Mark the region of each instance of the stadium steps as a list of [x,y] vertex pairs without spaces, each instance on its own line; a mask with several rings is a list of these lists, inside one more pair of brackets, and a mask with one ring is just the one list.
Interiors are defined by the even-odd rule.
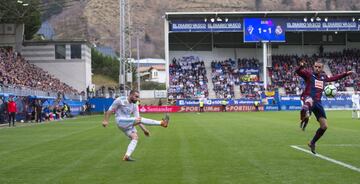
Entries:
[[206,71],[206,76],[208,80],[208,84],[207,82],[209,95],[208,97],[211,98],[216,98],[216,95],[214,90],[214,86],[212,80],[212,75],[211,62],[204,62]]
[[324,59],[325,62],[324,67],[324,71],[326,74],[326,75],[330,77],[333,76],[330,68],[328,62],[329,64],[330,59]]
[[[325,63],[324,67],[324,71],[326,74],[327,75],[330,77],[333,76],[333,75],[330,68],[328,63],[332,60],[330,59],[324,59]],[[354,88],[352,87],[347,87],[345,88],[347,92],[351,92],[351,94],[354,90]]]
[[345,88],[347,92],[349,92],[353,93],[355,91],[354,87],[347,87]]
[[240,86],[236,85],[234,87],[234,98],[241,98],[242,95],[241,94]]

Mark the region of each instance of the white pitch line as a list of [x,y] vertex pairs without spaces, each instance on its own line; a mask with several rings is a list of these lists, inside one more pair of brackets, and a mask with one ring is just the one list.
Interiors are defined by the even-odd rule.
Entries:
[[[321,144],[322,147],[360,147],[360,144]],[[292,145],[294,146],[298,146],[299,147],[304,145]]]
[[345,162],[338,161],[334,159],[324,156],[320,154],[314,154],[310,151],[299,147],[294,145],[291,145],[292,148],[308,153],[312,155],[328,161],[342,166],[355,171],[360,172],[360,168],[355,167],[349,164],[343,163]]

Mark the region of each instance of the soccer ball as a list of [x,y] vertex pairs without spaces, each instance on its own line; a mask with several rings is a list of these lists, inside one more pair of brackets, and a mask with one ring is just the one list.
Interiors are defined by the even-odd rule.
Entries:
[[337,88],[333,85],[327,85],[324,89],[324,93],[327,97],[331,97],[331,98],[335,97],[335,96],[337,92]]

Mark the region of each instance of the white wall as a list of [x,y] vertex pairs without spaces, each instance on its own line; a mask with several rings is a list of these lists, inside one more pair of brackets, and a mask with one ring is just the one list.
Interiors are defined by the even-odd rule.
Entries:
[[237,48],[236,51],[236,57],[239,58],[257,58],[261,63],[262,61],[262,48]]
[[[162,71],[154,70],[154,69],[150,71],[151,78],[149,80],[153,82],[164,83],[166,82],[166,71]],[[154,76],[154,72],[157,72],[157,77]]]
[[285,54],[292,55],[312,55],[319,52],[319,46],[317,46],[307,45],[303,47],[299,45],[281,45],[277,48],[272,49],[272,54],[275,55],[281,55]]
[[0,46],[15,46],[15,42],[16,38],[15,40],[15,35],[0,35]]
[[217,60],[220,61],[225,60],[230,58],[234,59],[235,57],[235,49],[218,49],[214,48],[213,51],[214,52],[208,51],[170,51],[169,54],[170,63],[174,57],[176,58],[180,58],[184,56],[198,56],[201,60],[208,61],[213,61]]
[[70,62],[65,60],[61,61],[53,62],[30,62],[32,63],[48,72],[53,75],[61,81],[71,86],[80,91],[86,91],[86,87],[85,63],[80,60],[76,61],[74,60]]
[[35,46],[29,46],[23,47],[22,51],[21,53],[23,57],[30,61],[48,61],[55,60],[55,45],[39,45]]
[[348,48],[355,48],[360,49],[360,42],[348,42],[347,45]]
[[165,83],[166,81],[166,71],[158,71],[158,82],[161,83]]
[[21,52],[21,48],[24,36],[24,24],[0,24],[0,46],[10,46],[14,48],[16,52]]
[[[166,95],[167,93],[167,91],[165,90],[141,90],[140,93],[140,98],[143,99],[152,99],[157,98],[156,94],[162,93],[160,94]],[[161,98],[165,98],[167,97],[163,97]]]
[[55,59],[55,43],[48,43],[44,44],[37,44],[29,46],[23,47],[22,54],[29,62],[34,64],[48,72],[67,84],[73,87],[79,91],[86,91],[86,87],[92,84],[91,61],[91,50],[86,44],[82,44],[81,49],[82,47],[81,54],[82,59],[71,59],[71,54],[70,43],[66,45],[66,59]]
[[205,62],[209,61],[209,62],[217,60],[217,61],[221,61],[226,60],[230,58],[232,59],[243,58],[256,58],[260,60],[262,60],[262,50],[261,48],[257,49],[251,48],[235,48],[237,49],[231,48],[214,48],[212,52],[210,51],[170,51],[169,56],[170,54],[170,63],[174,57],[176,58],[180,58],[184,56],[198,56],[200,59],[205,61]]
[[[201,59],[205,61],[210,61],[216,60],[221,61],[230,58],[234,59],[241,58],[257,58],[262,63],[262,48],[248,48],[224,49],[214,48],[212,52],[210,51],[170,51],[169,53],[170,59],[170,63],[173,58],[180,58],[184,56],[197,56]],[[272,48],[272,55],[279,55],[283,54],[296,55],[311,55],[319,53],[319,45],[303,45],[305,46],[297,45],[281,45],[277,48]],[[324,45],[324,52],[328,52],[341,51],[347,47],[344,45]],[[347,46],[349,48],[356,48],[360,49],[360,43],[349,42]]]

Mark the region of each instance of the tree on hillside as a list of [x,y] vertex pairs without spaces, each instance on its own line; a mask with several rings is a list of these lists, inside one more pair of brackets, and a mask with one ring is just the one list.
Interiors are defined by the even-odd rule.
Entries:
[[10,23],[25,24],[25,39],[31,39],[33,35],[37,32],[41,25],[41,16],[40,12],[38,8],[40,4],[39,5],[39,0],[30,0],[24,1],[21,3],[17,1],[13,0],[12,1],[8,1],[5,3],[0,3],[0,12],[2,12],[2,15],[0,15],[0,23]]
[[113,58],[108,56],[105,56],[96,50],[97,49],[92,48],[91,56],[92,58],[92,72],[96,74],[99,74],[107,76],[114,80],[118,82],[119,74],[119,62],[117,58]]

